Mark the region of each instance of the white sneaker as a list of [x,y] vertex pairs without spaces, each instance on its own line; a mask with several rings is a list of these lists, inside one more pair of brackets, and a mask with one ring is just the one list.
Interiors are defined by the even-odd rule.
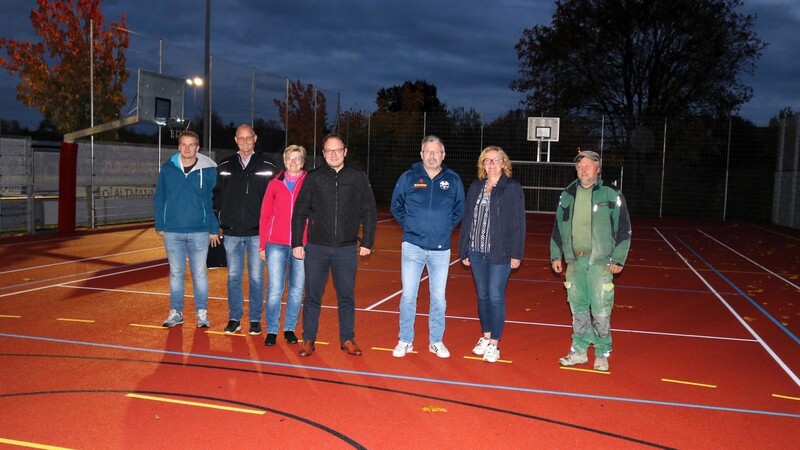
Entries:
[[442,342],[438,342],[436,343],[432,343],[429,347],[429,351],[435,354],[440,358],[450,358],[450,352]]
[[413,349],[412,343],[406,342],[400,340],[394,349],[392,353],[394,357],[404,357],[408,353],[410,353]]
[[483,355],[483,361],[494,363],[499,359],[500,355],[500,350],[496,345],[492,344],[488,344]]
[[175,309],[171,309],[169,313],[168,318],[163,322],[162,326],[165,327],[170,328],[184,323],[183,314]]
[[206,309],[201,309],[197,310],[197,324],[198,328],[208,328],[210,327],[210,323],[208,319],[208,313]]
[[490,343],[490,339],[485,337],[481,337],[478,341],[474,348],[473,347],[472,353],[479,356],[484,355],[485,352],[487,347]]
[[603,355],[599,356],[596,356],[596,357],[594,361],[594,370],[599,371],[603,371],[607,372],[609,370],[609,366],[607,357]]

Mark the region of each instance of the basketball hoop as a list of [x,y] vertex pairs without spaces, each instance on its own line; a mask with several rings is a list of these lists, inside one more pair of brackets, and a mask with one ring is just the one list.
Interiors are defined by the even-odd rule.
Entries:
[[170,135],[172,139],[176,139],[185,131],[189,128],[191,122],[189,119],[178,117],[171,117],[167,120],[167,124],[170,131]]

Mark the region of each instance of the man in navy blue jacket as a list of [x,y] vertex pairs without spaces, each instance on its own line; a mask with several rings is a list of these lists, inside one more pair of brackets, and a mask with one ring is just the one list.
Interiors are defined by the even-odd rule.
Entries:
[[451,252],[450,247],[452,231],[461,221],[464,211],[464,187],[459,175],[444,165],[445,149],[441,140],[433,135],[423,138],[420,154],[422,161],[413,164],[410,169],[400,176],[394,189],[391,202],[391,211],[398,223],[403,227],[402,258],[401,268],[402,292],[400,303],[400,326],[399,341],[393,352],[393,356],[402,357],[413,350],[414,327],[418,290],[423,269],[427,266],[430,288],[429,333],[429,351],[441,358],[447,358],[451,355],[443,342],[445,325],[446,300],[445,295]]

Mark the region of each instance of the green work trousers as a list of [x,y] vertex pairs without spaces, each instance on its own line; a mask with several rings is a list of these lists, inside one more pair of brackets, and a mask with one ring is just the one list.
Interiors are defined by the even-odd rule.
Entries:
[[607,265],[599,265],[589,264],[589,257],[578,257],[576,262],[567,265],[565,288],[573,318],[572,350],[580,354],[586,354],[590,345],[595,345],[595,356],[608,356],[612,349],[612,342],[610,326],[610,318],[614,303],[614,290],[613,277]]

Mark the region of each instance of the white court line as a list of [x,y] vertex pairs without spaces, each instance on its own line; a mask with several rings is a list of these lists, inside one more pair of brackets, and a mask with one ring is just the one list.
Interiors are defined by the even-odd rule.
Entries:
[[[660,332],[639,330],[611,328],[613,332],[673,337],[681,337],[697,339],[703,339],[755,343],[759,341],[753,339],[727,337],[721,336],[699,335],[694,334],[676,333]],[[535,326],[572,329],[572,324],[559,324],[510,320],[506,320],[505,324],[512,324],[528,326]],[[479,321],[477,317],[446,315],[446,319],[453,320],[460,320]],[[396,311],[374,309],[368,311],[373,312],[392,314],[400,314]],[[423,317],[427,317],[429,314],[417,313],[416,316]],[[357,308],[359,311],[363,309]]]
[[800,388],[800,378],[792,372],[780,358],[746,322],[739,315],[710,284],[688,261],[656,227],[654,229],[679,257],[719,300],[745,329],[753,336],[766,351],[790,377]]
[[[58,287],[70,289],[87,290],[113,292],[148,295],[169,296],[170,292],[163,292],[141,291],[127,289],[105,288],[82,286],[76,286],[58,285],[54,287]],[[209,294],[208,299],[219,300],[227,300],[227,297],[210,296]],[[193,298],[193,294],[185,294],[184,298]],[[250,302],[245,297],[244,302]]]
[[133,269],[96,276],[84,278],[63,283],[59,283],[47,285],[21,291],[10,292],[5,294],[0,294],[0,298],[16,295],[28,293],[51,288],[54,287],[63,287],[69,284],[78,283],[84,281],[88,281],[107,277],[111,276],[115,276],[135,271],[148,269],[161,266],[168,265],[168,262],[161,263],[137,268]]
[[[613,328],[612,332],[674,337],[681,337],[697,339],[703,339],[755,343],[759,341],[754,339],[738,338],[719,336],[661,332],[638,330]],[[165,296],[169,296],[169,293],[145,291],[79,286],[55,286],[61,288],[116,292],[135,294]],[[505,324],[511,324],[529,326],[535,326],[561,328],[572,328],[572,324],[558,324],[538,322],[507,320]],[[374,309],[374,305],[367,308],[355,308],[359,311],[366,311],[376,313],[399,314],[398,311]],[[445,319],[456,320],[463,320],[478,321],[479,319],[475,317],[447,315]],[[227,297],[208,296],[209,300],[227,300]],[[322,308],[329,309],[337,309],[336,305],[322,305]],[[429,314],[417,313],[416,316],[427,317]],[[192,295],[186,293],[185,297],[192,298]]]
[[42,265],[4,271],[0,272],[0,275],[17,272],[44,268],[87,261],[131,254],[161,249],[165,248],[161,246],[159,247],[151,248],[126,252],[112,254],[93,257],[66,261]]
[[719,244],[726,248],[760,268],[774,276],[782,280],[786,283],[792,286],[796,289],[800,290],[800,286],[797,285],[788,280],[767,268],[727,245],[699,229],[696,231],[698,231]]
[[[53,287],[127,293],[149,295],[168,296],[168,293],[92,287],[82,286],[68,286],[70,284],[124,274],[168,264],[162,263],[138,268],[75,280],[65,283],[60,283],[8,294],[1,294],[0,298],[11,295],[26,293]],[[634,330],[613,328],[614,332],[674,337],[680,337],[729,341],[750,342],[764,343],[759,339],[749,339],[702,335]],[[508,320],[507,323],[511,324],[566,328],[572,328],[570,325]],[[399,311],[379,310],[374,308],[392,296],[366,308],[356,308],[356,310],[392,314],[399,314]],[[454,320],[458,319],[465,320],[478,321],[477,317],[457,316],[449,315],[445,318]],[[209,300],[227,300],[226,297],[209,296]],[[321,305],[326,309],[338,309],[333,305]],[[416,315],[423,317],[428,314],[417,313]],[[457,259],[449,265],[455,264],[461,259]],[[188,294],[184,297],[191,298]],[[392,295],[396,296],[399,292]]]
[[786,238],[796,240],[800,240],[800,238],[783,233],[781,233],[777,231],[769,229],[768,228],[753,224],[749,224],[752,226],[756,228],[758,228],[765,231],[773,233]]
[[[364,309],[368,311],[379,306],[389,300],[401,294],[403,290],[401,290],[391,294]],[[450,267],[462,259],[458,258],[449,264]],[[426,275],[426,276],[421,278],[420,281],[421,282],[426,280],[430,277]]]

